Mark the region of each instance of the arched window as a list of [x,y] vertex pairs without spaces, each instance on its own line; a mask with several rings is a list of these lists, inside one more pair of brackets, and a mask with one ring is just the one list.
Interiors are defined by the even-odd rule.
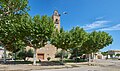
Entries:
[[55,21],[55,24],[59,24],[59,20],[57,18]]

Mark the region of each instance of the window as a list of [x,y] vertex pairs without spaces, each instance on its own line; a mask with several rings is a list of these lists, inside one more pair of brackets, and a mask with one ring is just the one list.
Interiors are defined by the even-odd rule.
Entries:
[[59,20],[57,18],[55,21],[55,24],[59,24]]

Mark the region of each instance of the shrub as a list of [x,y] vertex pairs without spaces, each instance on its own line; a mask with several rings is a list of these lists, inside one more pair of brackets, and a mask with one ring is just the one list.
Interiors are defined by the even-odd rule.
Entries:
[[[33,50],[31,49],[30,48],[27,52],[24,48],[23,50],[19,51],[17,57],[18,55],[19,60],[20,59],[26,60],[26,57],[31,58],[33,57]],[[28,60],[28,59],[27,58],[27,60]]]
[[47,58],[48,62],[51,58],[49,57]]

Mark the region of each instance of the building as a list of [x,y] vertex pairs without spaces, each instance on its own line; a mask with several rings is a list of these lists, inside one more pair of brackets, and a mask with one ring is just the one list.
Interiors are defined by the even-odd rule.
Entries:
[[[55,55],[57,51],[57,48],[55,46],[48,43],[45,45],[46,46],[38,49],[37,49],[37,54],[36,54],[37,60],[46,61],[49,56],[51,59],[54,59],[55,58]],[[52,18],[55,24],[56,29],[58,29],[58,32],[60,30],[60,15],[57,10],[54,11],[53,15],[52,15]],[[32,48],[28,46],[27,48],[27,50]],[[33,49],[33,48],[32,49]]]
[[46,46],[39,49],[37,49],[37,59],[41,60],[42,61],[46,60],[44,61],[46,61],[49,56],[52,60],[53,58],[54,60],[55,56],[57,50],[55,46],[50,44],[46,44],[48,45],[44,45]]
[[4,50],[0,45],[0,59],[2,59],[4,51]]
[[57,10],[55,10],[52,16],[52,18],[55,24],[55,26],[58,30],[59,32],[60,28],[60,15]]
[[120,50],[109,50],[108,53],[109,55],[113,55],[120,54]]
[[100,53],[102,52],[98,52],[94,54],[94,59],[105,59],[105,57]]
[[116,56],[116,54],[120,54],[120,50],[109,50],[108,53],[109,57],[108,55],[108,58],[115,58]]
[[[1,60],[4,56],[4,49],[1,45],[0,47],[0,58]],[[6,51],[6,56],[8,59],[9,55],[9,51]]]
[[87,54],[83,54],[82,57],[83,58],[89,58],[89,55],[91,59],[105,59],[105,58],[101,53],[99,50],[98,52],[94,53],[89,54],[91,55]]

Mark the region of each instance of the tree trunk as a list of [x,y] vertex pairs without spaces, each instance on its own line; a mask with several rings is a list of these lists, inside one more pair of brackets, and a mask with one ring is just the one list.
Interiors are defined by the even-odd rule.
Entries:
[[34,50],[33,61],[33,65],[36,65],[36,49],[37,51],[36,47]]
[[12,62],[14,59],[14,53],[12,53]]
[[6,63],[6,48],[4,46],[4,63]]
[[77,64],[78,61],[78,57],[77,59],[78,55],[78,50],[76,50],[76,59],[75,59]]
[[94,53],[92,53],[92,63],[94,60]]
[[62,51],[61,60],[62,64],[63,62],[63,57],[64,59],[63,53],[64,55],[64,50],[62,49],[61,53]]
[[92,58],[90,59],[94,59],[94,53],[92,53]]
[[14,53],[15,55],[14,54],[15,59],[14,59],[16,62],[16,52]]
[[91,58],[91,54],[89,54],[89,59],[88,63],[90,66]]

